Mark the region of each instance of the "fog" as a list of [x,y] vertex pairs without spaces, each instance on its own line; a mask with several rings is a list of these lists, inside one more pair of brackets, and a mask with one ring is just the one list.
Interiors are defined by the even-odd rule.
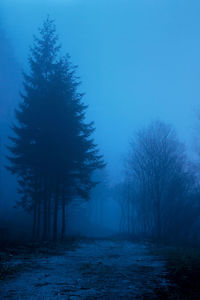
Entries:
[[107,164],[108,184],[111,186],[123,180],[124,172],[124,161],[128,151],[128,147],[131,137],[138,129],[152,121],[158,119],[173,124],[181,140],[186,142],[188,151],[194,155],[194,138],[197,133],[197,113],[199,109],[199,77],[200,61],[199,57],[200,43],[198,38],[200,23],[198,13],[199,4],[197,0],[191,4],[186,1],[107,1],[15,1],[3,0],[0,4],[0,13],[2,32],[2,45],[6,44],[6,60],[1,61],[3,83],[1,89],[7,87],[7,91],[2,90],[3,98],[1,109],[1,116],[4,126],[9,126],[13,110],[19,102],[18,92],[22,87],[21,71],[27,69],[27,58],[32,40],[47,15],[54,19],[62,48],[63,54],[67,52],[71,55],[72,62],[78,66],[78,73],[82,82],[80,90],[86,93],[84,101],[89,105],[87,112],[87,119],[95,122],[96,130],[94,134],[95,140],[99,146]]
[[28,50],[32,40],[32,35],[37,33],[37,29],[48,13],[55,21],[63,50],[70,53],[73,63],[79,66],[78,72],[82,81],[81,90],[87,94],[85,101],[89,104],[88,119],[95,120],[96,128],[95,137],[100,146],[108,164],[108,171],[112,182],[120,181],[123,156],[127,149],[129,139],[133,132],[143,124],[155,119],[159,118],[175,125],[181,138],[187,141],[194,135],[196,125],[195,120],[195,115],[198,109],[199,95],[199,77],[200,61],[199,57],[200,43],[198,38],[200,25],[198,10],[200,5],[198,1],[193,1],[192,4],[187,1],[90,1],[16,1],[2,0],[0,6],[2,26],[12,46],[17,60],[21,68],[26,68]]

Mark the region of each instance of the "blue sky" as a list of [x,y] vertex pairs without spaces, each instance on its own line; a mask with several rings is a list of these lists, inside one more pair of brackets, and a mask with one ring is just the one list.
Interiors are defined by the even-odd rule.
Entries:
[[83,82],[82,89],[86,94],[85,101],[89,104],[88,119],[94,120],[97,127],[95,137],[108,163],[108,169],[114,180],[118,178],[123,163],[123,155],[127,152],[128,142],[132,134],[140,127],[157,118],[173,124],[183,140],[191,142],[197,125],[196,114],[200,107],[200,1],[168,0],[73,0],[48,0],[44,1],[30,0],[1,0],[0,7],[0,15],[4,28],[14,47],[16,56],[22,67],[25,67],[28,48],[32,41],[32,35],[37,33],[37,29],[48,13],[55,20],[63,49],[71,54],[73,62],[79,65],[79,74]]

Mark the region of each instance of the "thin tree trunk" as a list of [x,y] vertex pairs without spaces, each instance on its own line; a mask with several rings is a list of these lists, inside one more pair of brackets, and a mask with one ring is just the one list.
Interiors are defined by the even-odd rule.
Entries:
[[64,192],[63,190],[62,201],[62,222],[61,237],[62,241],[65,237],[66,229],[66,221],[65,206],[66,202],[65,204],[65,197]]
[[37,204],[38,208],[37,207],[38,211],[37,216],[38,214],[37,219],[37,224],[36,237],[38,241],[40,238],[40,227],[41,213],[41,200],[39,197],[38,202],[38,206]]
[[47,236],[47,206],[46,199],[44,199],[43,214],[43,240],[46,240]]
[[47,185],[45,182],[44,186],[43,197],[43,202],[44,200],[43,205],[43,240],[46,240],[47,238]]
[[128,224],[127,223],[128,227],[128,235],[130,235],[130,187],[129,182],[127,187],[128,191],[128,198],[127,196],[128,204],[127,202],[128,209],[127,214],[128,214],[127,218]]
[[54,217],[53,232],[53,240],[56,241],[57,241],[57,229],[58,213],[58,202],[59,194],[58,187],[56,188],[55,201],[54,213]]
[[157,240],[160,241],[161,237],[161,229],[160,214],[160,203],[158,199],[157,206]]
[[33,222],[32,235],[32,239],[34,240],[36,239],[37,221],[38,212],[37,208],[38,204],[38,191],[39,185],[37,176],[35,176],[34,185],[34,190],[32,195],[33,203]]
[[34,202],[34,206],[33,217],[33,222],[32,235],[32,239],[35,240],[36,236],[36,229],[37,215],[37,204],[38,203]]
[[49,192],[48,197],[48,202],[47,213],[48,217],[47,224],[47,235],[49,240],[51,237],[51,195]]

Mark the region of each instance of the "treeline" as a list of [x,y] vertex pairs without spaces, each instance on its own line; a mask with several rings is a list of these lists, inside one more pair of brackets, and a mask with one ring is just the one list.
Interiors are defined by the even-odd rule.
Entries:
[[[23,73],[24,85],[19,106],[15,111],[15,120],[12,126],[12,133],[9,139],[7,169],[17,177],[20,199],[17,203],[18,206],[29,212],[33,220],[33,239],[40,240],[57,240],[58,236],[63,239],[66,233],[66,206],[70,203],[78,203],[80,199],[88,199],[91,190],[97,183],[92,175],[95,170],[103,168],[105,164],[92,137],[94,129],[94,123],[87,123],[85,116],[87,108],[83,101],[84,94],[79,91],[80,82],[76,74],[76,67],[71,64],[69,55],[62,57],[54,22],[47,18],[33,43],[28,60],[28,71]],[[134,135],[130,144],[130,150],[126,162],[126,175],[123,183],[115,187],[114,195],[121,207],[120,231],[125,232],[135,237],[149,238],[159,241],[200,243],[200,193],[198,165],[190,162],[187,157],[184,145],[179,141],[175,132],[172,127],[161,122],[154,122]],[[99,185],[95,198],[95,218],[103,219],[102,198],[110,197],[108,190]]]
[[170,243],[187,243],[196,244],[200,243],[200,238],[199,234],[200,228],[200,192],[198,172],[198,165],[192,164],[188,159],[186,154],[184,145],[180,143],[175,132],[172,127],[159,121],[152,123],[147,127],[137,132],[130,143],[130,150],[126,162],[126,174],[124,183],[117,186],[118,194],[118,200],[122,209],[120,228],[122,232],[127,232],[135,237],[149,238],[158,241]]
[[8,157],[9,163],[7,167],[11,172],[17,176],[19,189],[21,196],[17,205],[30,212],[33,216],[33,238],[47,240],[51,239],[58,240],[58,216],[61,215],[61,230],[60,237],[64,239],[66,224],[66,205],[71,201],[76,201],[77,197],[88,199],[91,188],[96,184],[91,177],[94,170],[104,167],[104,162],[91,136],[94,130],[94,123],[86,123],[85,114],[87,107],[83,102],[83,94],[79,92],[80,82],[75,73],[76,69],[71,63],[69,55],[61,56],[54,22],[47,18],[39,32],[39,36],[34,38],[34,42],[30,50],[28,72],[23,73],[24,81],[24,88],[21,94],[21,102],[15,113],[16,119],[12,127],[13,132],[8,147],[10,153]]

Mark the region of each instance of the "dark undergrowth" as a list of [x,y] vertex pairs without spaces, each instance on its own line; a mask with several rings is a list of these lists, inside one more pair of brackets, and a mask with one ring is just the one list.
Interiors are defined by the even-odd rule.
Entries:
[[[79,239],[75,237],[68,237],[64,241],[52,242],[36,241],[38,242],[17,241],[5,240],[0,242],[0,280],[4,280],[14,276],[18,273],[24,271],[31,263],[31,258],[36,257],[47,257],[53,255],[63,255],[63,253],[69,250],[73,250],[77,248],[79,244]],[[12,263],[17,260],[19,263]]]
[[166,262],[166,266],[167,270],[166,275],[167,278],[171,284],[169,288],[169,296],[175,299],[200,299],[200,248],[194,248],[172,247],[160,247],[153,250],[153,254],[161,256],[165,258]]

